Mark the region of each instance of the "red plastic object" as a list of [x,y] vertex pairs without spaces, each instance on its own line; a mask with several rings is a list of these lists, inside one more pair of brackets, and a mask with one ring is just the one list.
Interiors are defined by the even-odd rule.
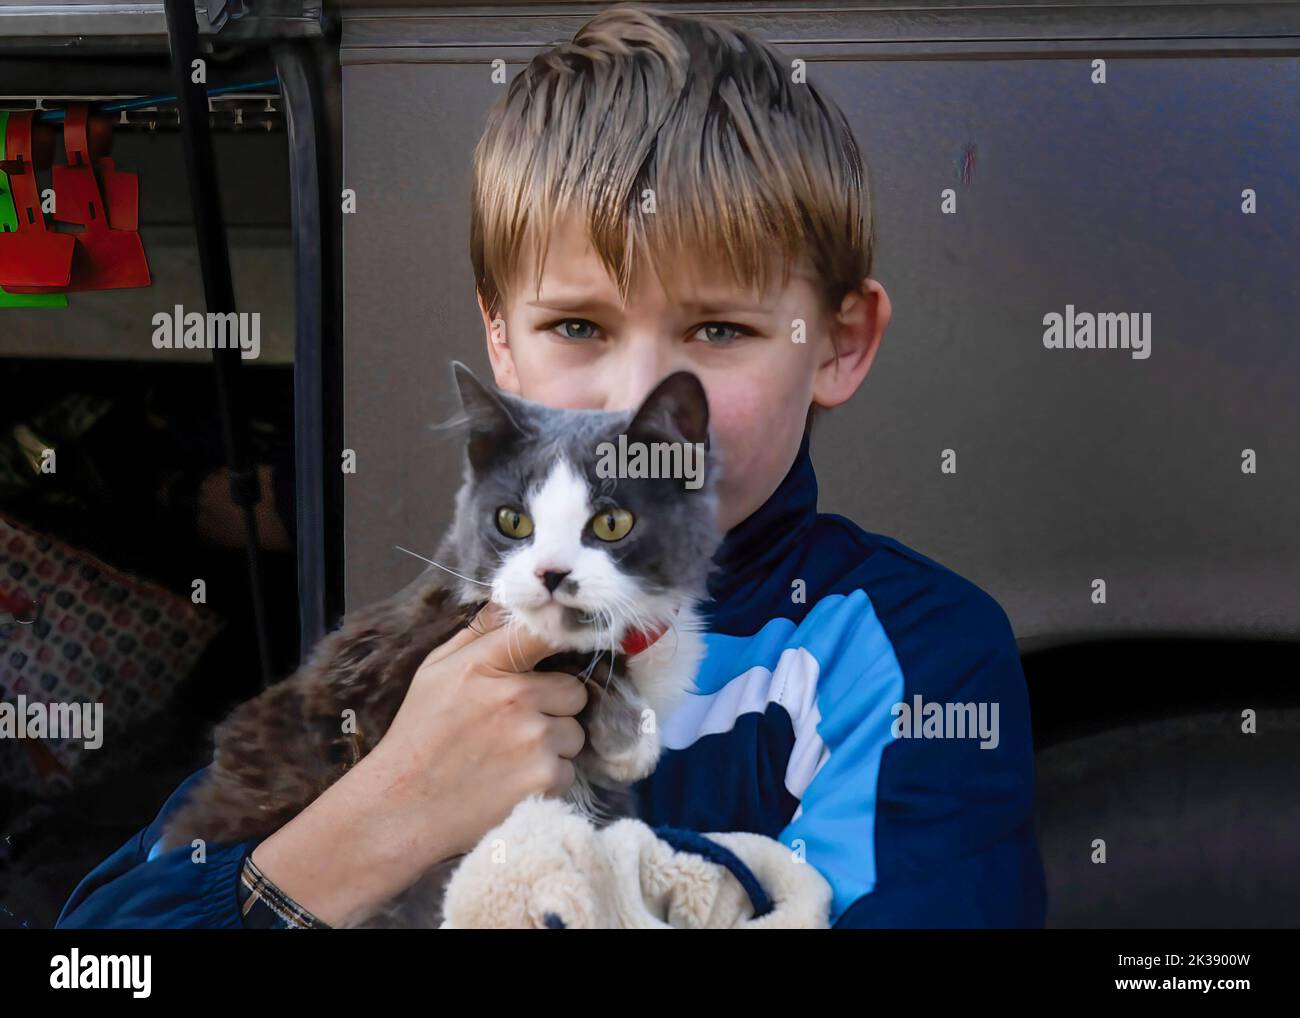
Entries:
[[92,161],[96,161],[108,155],[112,147],[113,135],[113,123],[111,118],[99,114],[93,115],[87,115],[88,152]]
[[151,281],[146,255],[138,233],[132,230],[112,229],[92,163],[87,129],[88,107],[84,104],[74,104],[65,110],[64,139],[68,165],[53,167],[53,181],[58,203],[53,217],[59,221],[84,226],[84,232],[75,235],[76,247],[69,290],[97,290],[148,286]]
[[138,231],[138,179],[137,174],[116,170],[113,159],[107,157],[97,160],[110,227],[115,230]]
[[109,117],[92,114],[88,120],[89,155],[96,167],[107,212],[110,228],[118,230],[138,231],[138,176],[134,173],[118,170],[109,155],[113,141],[114,121]]
[[6,136],[4,170],[8,175],[18,221],[17,233],[0,232],[0,287],[15,293],[44,293],[65,291],[70,284],[77,238],[47,230],[40,204],[34,169],[32,138],[33,112],[14,112],[9,115]]

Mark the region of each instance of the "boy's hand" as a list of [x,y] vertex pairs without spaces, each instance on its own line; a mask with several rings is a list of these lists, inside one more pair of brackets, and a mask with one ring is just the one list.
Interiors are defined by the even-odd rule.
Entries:
[[576,716],[586,704],[587,692],[581,680],[568,674],[528,670],[559,649],[515,624],[502,625],[498,608],[489,604],[471,625],[431,652],[418,669],[391,727],[373,750],[291,822],[256,848],[254,862],[287,894],[331,926],[355,923],[409,886],[433,864],[471,850],[484,833],[503,821],[515,805],[531,794],[562,796],[576,777],[572,762],[586,740]]
[[372,753],[372,767],[388,794],[421,813],[427,836],[445,849],[444,857],[471,851],[485,832],[501,822],[516,804],[531,794],[563,796],[576,778],[572,760],[582,749],[586,737],[576,717],[588,700],[583,681],[569,674],[530,670],[559,649],[516,624],[502,626],[498,609],[490,603],[471,625],[431,652],[416,672],[407,696],[388,731]]

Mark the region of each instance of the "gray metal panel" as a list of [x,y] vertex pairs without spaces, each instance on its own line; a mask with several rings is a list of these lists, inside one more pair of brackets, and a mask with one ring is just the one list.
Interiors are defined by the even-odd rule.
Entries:
[[[60,49],[98,49],[113,44],[129,49],[167,47],[164,4],[159,0],[64,0],[60,2],[34,3],[0,0],[0,49],[30,49],[34,45],[46,45]],[[222,39],[320,36],[322,4],[295,0],[214,0],[210,2],[195,2],[199,31],[205,33],[222,32]]]
[[344,185],[357,191],[357,213],[344,216],[344,274],[345,444],[357,453],[357,474],[345,478],[346,605],[351,608],[390,593],[423,567],[393,548],[396,543],[429,554],[446,523],[459,472],[459,452],[427,429],[452,411],[450,359],[483,366],[483,328],[478,316],[468,252],[469,159],[493,96],[468,66],[344,67]]
[[[877,363],[858,397],[820,423],[814,445],[825,511],[842,512],[874,531],[891,534],[969,577],[999,598],[1026,645],[1129,632],[1300,635],[1300,350],[1295,341],[1298,205],[1294,158],[1300,143],[1295,107],[1300,75],[1295,55],[1172,59],[1126,54],[1095,10],[1090,45],[1045,59],[947,59],[927,52],[927,33],[914,27],[898,39],[923,59],[871,60],[865,34],[859,60],[841,54],[812,71],[845,108],[870,163],[880,244],[876,274],[890,292],[896,312]],[[375,63],[379,28],[348,23],[344,58],[346,182],[359,190],[358,214],[346,218],[347,436],[360,458],[347,498],[347,597],[353,606],[390,592],[421,568],[391,546],[430,548],[447,519],[458,457],[424,428],[449,409],[446,361],[454,356],[485,364],[467,252],[469,156],[495,92],[477,61],[503,54],[457,22],[453,46],[394,47],[395,64]],[[1041,342],[1044,313],[1078,311],[1151,312],[1153,357],[1136,361],[1123,351],[1048,351]],[[835,21],[785,14],[778,35],[841,40],[849,12]],[[1233,17],[1225,6],[1203,12],[1176,11],[1180,36],[1203,39]],[[1108,85],[1089,83],[1090,57],[1111,55]],[[963,185],[958,167],[969,144],[977,154],[972,182]],[[1242,475],[1239,456],[1246,447],[1258,450],[1259,474]],[[958,191],[959,214],[938,214],[943,187]],[[1109,605],[1090,604],[1092,578],[1108,580]],[[1240,214],[1241,190],[1259,192],[1259,214]],[[957,450],[958,474],[940,473],[940,452]],[[1274,26],[1296,17],[1293,4],[1273,9]],[[731,11],[730,19],[768,29],[768,20]],[[1272,40],[1272,49],[1296,51],[1295,40]]]
[[[1004,0],[990,4],[844,2],[824,0],[796,5],[772,2],[668,4],[668,8],[713,15],[742,26],[808,60],[917,59],[936,57],[973,57],[1019,59],[1045,53],[1174,54],[1291,50],[1300,30],[1300,4],[1292,3],[1040,3],[1029,6]],[[566,39],[607,4],[536,4],[429,7],[417,10],[351,11],[343,21],[343,63],[482,61],[494,57],[525,60],[541,47]]]
[[[1026,642],[1136,632],[1291,634],[1300,633],[1300,355],[1295,324],[1300,214],[1294,153],[1300,150],[1300,64],[1293,57],[1244,60],[1114,60],[1108,86],[1091,86],[1083,61],[884,64],[822,68],[841,101],[856,101],[851,117],[872,163],[880,245],[876,274],[893,297],[896,314],[872,373],[853,404],[826,420],[817,454],[826,503],[943,561],[995,594]],[[1042,345],[1043,316],[1071,304],[1081,311],[1151,312],[1152,357],[1135,361],[1125,351],[1049,350]],[[968,142],[977,146],[973,183],[962,186],[956,167]],[[958,190],[959,215],[938,215],[938,190]],[[1250,187],[1266,202],[1255,216],[1241,214],[1241,190]],[[1258,450],[1260,473],[1243,476],[1239,458],[1244,447]],[[957,450],[958,473],[941,475],[938,456],[945,447]],[[1107,579],[1109,604],[1090,604],[1090,580]]]

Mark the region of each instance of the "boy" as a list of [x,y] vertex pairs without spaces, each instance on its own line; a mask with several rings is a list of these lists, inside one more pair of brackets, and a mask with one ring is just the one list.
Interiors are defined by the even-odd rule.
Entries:
[[[870,277],[873,239],[862,164],[845,118],[775,52],[744,34],[704,21],[624,6],[598,15],[570,42],[534,59],[493,112],[475,155],[471,248],[491,365],[499,387],[556,407],[631,408],[667,373],[685,367],[704,382],[722,468],[719,487],[725,540],[710,587],[708,649],[691,698],[661,725],[665,751],[655,772],[635,787],[642,820],[703,831],[747,830],[776,838],[802,854],[833,887],[832,924],[842,927],[1042,925],[1044,882],[1032,820],[1033,760],[1026,690],[1013,635],[1002,609],[977,587],[892,540],[816,510],[816,483],[808,451],[813,413],[848,401],[867,375],[891,313],[886,291]],[[181,848],[155,859],[147,851],[184,784],[153,824],[81,883],[59,925],[329,925],[354,919],[418,874],[416,866],[468,848],[528,790],[568,788],[583,694],[558,677],[512,674],[500,628],[481,636],[462,633],[423,664],[394,726],[375,750],[290,824],[259,845],[211,846],[201,867]],[[526,763],[511,732],[533,731],[540,755]],[[528,668],[552,650],[534,639],[521,648]],[[980,732],[944,729],[945,720],[978,718]],[[523,714],[502,713],[523,696],[535,697]]]

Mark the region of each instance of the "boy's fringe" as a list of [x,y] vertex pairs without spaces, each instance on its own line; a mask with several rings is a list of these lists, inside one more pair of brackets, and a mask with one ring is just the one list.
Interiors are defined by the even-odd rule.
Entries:
[[538,55],[513,80],[492,113],[474,155],[471,213],[471,258],[480,295],[492,315],[500,313],[531,252],[538,289],[550,235],[560,218],[576,213],[585,223],[593,246],[626,300],[634,273],[647,261],[670,296],[675,281],[722,267],[745,288],[766,289],[777,265],[784,286],[794,265],[810,262],[827,310],[836,310],[845,293],[870,274],[874,243],[867,174],[844,114],[812,84],[793,81],[792,62],[750,34],[715,20],[690,17],[646,7],[619,5],[606,10],[581,27],[573,40]]

